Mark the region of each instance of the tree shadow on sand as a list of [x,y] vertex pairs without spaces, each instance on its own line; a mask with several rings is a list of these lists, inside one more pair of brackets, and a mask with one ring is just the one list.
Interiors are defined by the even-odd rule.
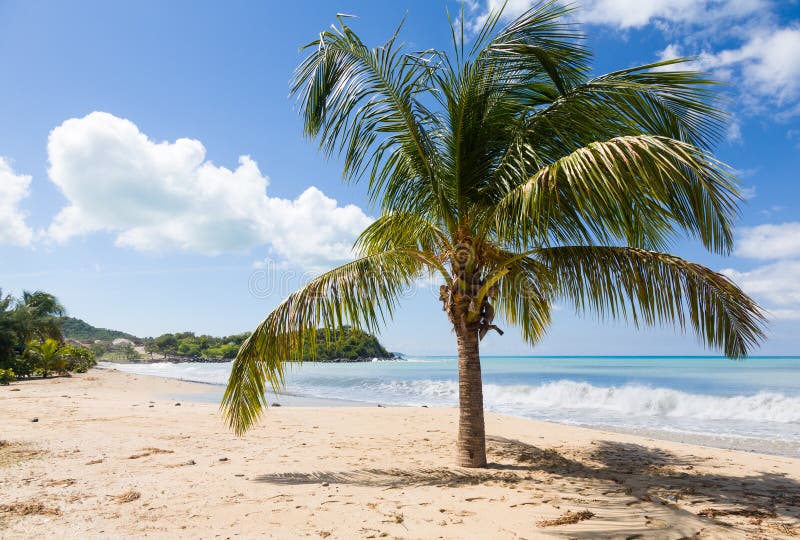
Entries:
[[[324,471],[266,474],[253,478],[258,482],[282,485],[329,484],[399,488],[419,486],[453,487],[467,485],[489,484],[516,487],[525,484],[532,488],[537,484],[566,483],[565,491],[617,494],[617,505],[653,503],[670,509],[673,515],[683,514],[705,518],[734,516],[751,519],[782,518],[800,520],[800,482],[781,473],[760,472],[745,476],[725,475],[724,463],[712,463],[709,459],[694,455],[678,455],[662,450],[629,443],[597,440],[587,448],[565,450],[545,449],[516,440],[490,436],[488,449],[493,463],[486,469],[466,469],[454,467],[403,469],[390,468],[384,469],[371,468],[346,471]],[[680,507],[688,501],[705,509],[698,514],[690,513]],[[702,472],[695,469],[702,466]]]

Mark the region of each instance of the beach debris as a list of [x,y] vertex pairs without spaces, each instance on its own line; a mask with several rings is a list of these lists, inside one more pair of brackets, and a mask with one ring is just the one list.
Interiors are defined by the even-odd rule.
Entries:
[[771,529],[776,531],[781,534],[788,536],[797,536],[798,534],[797,529],[791,525],[786,523],[780,522],[775,523],[768,523],[766,526],[767,529]]
[[22,502],[18,501],[13,503],[0,505],[0,511],[13,514],[20,516],[37,515],[61,515],[60,509],[46,506],[40,502],[34,501],[28,501]]
[[321,538],[325,538],[330,537],[332,533],[328,531],[319,531],[318,533]]
[[547,527],[572,524],[575,524],[581,521],[593,518],[595,514],[588,510],[584,510],[579,512],[575,512],[567,511],[558,518],[546,520],[537,521],[537,527]]
[[230,459],[226,457],[221,457],[217,459],[219,460],[217,461],[222,462],[226,462]]
[[175,464],[168,464],[164,466],[167,468],[175,468],[179,467],[196,465],[196,461],[192,459],[188,460],[188,461]]
[[75,479],[67,478],[69,479],[56,480],[52,480],[42,484],[46,487],[67,487],[75,484]]
[[129,490],[121,494],[111,497],[119,503],[126,503],[134,501],[140,498],[141,494],[135,490]]
[[37,417],[35,417],[30,420],[30,421],[34,423],[35,423],[39,422],[39,418]]
[[147,447],[140,450],[140,453],[129,456],[128,459],[136,459],[149,456],[155,454],[170,454],[175,452],[171,450],[167,450],[153,447]]
[[735,516],[756,519],[761,519],[776,518],[776,512],[770,510],[750,509],[723,509],[707,507],[699,511],[697,515],[703,517],[707,517],[714,518],[726,516]]
[[271,404],[272,407],[281,407],[281,404],[277,402]]
[[176,402],[174,406],[181,406],[181,403],[180,402]]
[[92,460],[86,463],[86,465],[93,465],[102,463],[104,461],[101,457],[101,459],[98,459]]

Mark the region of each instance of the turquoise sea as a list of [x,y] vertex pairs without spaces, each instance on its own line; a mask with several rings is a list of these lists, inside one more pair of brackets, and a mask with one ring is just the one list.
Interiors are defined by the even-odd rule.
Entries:
[[[486,357],[482,358],[485,405],[489,411],[536,419],[738,449],[800,456],[800,357],[756,357],[737,362],[721,357],[649,357]],[[457,370],[455,357],[412,357],[402,361],[378,361],[362,363],[305,363],[292,368],[288,378],[285,396],[276,396],[275,401],[304,404],[296,397],[409,406],[454,406],[457,402]],[[104,365],[124,371],[215,384],[205,399],[218,400],[230,371],[230,364],[180,363]]]

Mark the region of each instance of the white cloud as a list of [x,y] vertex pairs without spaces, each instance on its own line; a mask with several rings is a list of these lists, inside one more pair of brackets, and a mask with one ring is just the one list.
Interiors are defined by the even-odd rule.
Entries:
[[736,255],[747,258],[776,261],[747,271],[741,271],[729,268],[721,272],[737,283],[745,292],[765,301],[770,317],[777,319],[800,319],[800,222],[790,222],[781,224],[767,224],[740,230],[736,251]]
[[772,98],[780,105],[784,105],[800,97],[800,27],[786,28],[766,28],[758,30],[739,48],[723,50],[714,54],[707,53],[701,54],[700,61],[706,69],[712,69],[719,73],[728,74],[729,81],[734,82],[740,79],[746,90],[753,95]]
[[[673,43],[657,53],[660,60],[686,56],[695,56],[694,61],[668,66],[663,69],[706,71],[713,72],[716,78],[728,82],[739,94],[739,100],[745,103],[750,110],[765,110],[765,97],[770,105],[789,106],[800,97],[800,27],[787,27],[783,28],[764,26],[750,29],[747,39],[741,46],[716,52],[704,51],[696,54],[688,53],[677,44]],[[738,121],[734,120],[728,133],[728,140],[741,141],[741,133]]]
[[241,156],[237,167],[233,170],[217,165],[206,159],[206,151],[201,141],[184,138],[171,142],[153,142],[130,121],[102,112],[94,112],[84,117],[67,120],[51,132],[48,143],[49,175],[68,200],[68,205],[57,214],[49,228],[49,237],[61,242],[75,236],[97,231],[107,231],[116,235],[116,244],[144,251],[178,250],[213,255],[225,252],[245,252],[256,246],[268,245],[272,252],[293,265],[324,267],[349,258],[351,245],[358,233],[370,222],[370,218],[354,205],[342,206],[312,186],[294,200],[269,197],[266,192],[269,180],[249,156]]
[[774,309],[769,311],[769,315],[774,319],[781,320],[796,320],[800,319],[800,309]]
[[[720,20],[741,18],[767,8],[768,4],[767,0],[584,0],[577,3],[576,17],[583,22],[608,25],[622,29],[639,28],[653,22],[664,22],[690,24],[707,24]],[[488,13],[499,9],[504,5],[504,0],[487,0],[480,9],[481,4],[470,2],[469,4],[478,15],[474,17],[472,26],[477,29],[486,19]],[[516,18],[536,3],[538,0],[508,0],[502,16],[506,19]]]
[[734,281],[749,294],[761,297],[779,306],[799,307],[800,303],[800,261],[780,261],[768,265],[762,266],[750,271],[743,272],[732,269],[726,269],[721,272]]
[[756,196],[756,186],[751,186],[749,187],[742,187],[739,191],[742,197],[746,200],[753,200]]
[[[739,237],[736,247],[736,255],[753,259],[770,260],[795,258],[800,257],[800,222],[788,222],[781,224],[766,224],[739,230]],[[800,274],[796,277],[800,283]]]
[[707,24],[715,20],[741,17],[755,12],[766,7],[765,0],[594,0],[585,0],[578,15],[584,21],[594,23],[611,25],[623,29],[641,27],[655,21],[662,21],[691,24]]
[[0,245],[5,244],[24,246],[29,245],[33,237],[33,231],[25,222],[26,214],[19,206],[20,202],[28,196],[32,177],[15,173],[8,159],[0,157]]

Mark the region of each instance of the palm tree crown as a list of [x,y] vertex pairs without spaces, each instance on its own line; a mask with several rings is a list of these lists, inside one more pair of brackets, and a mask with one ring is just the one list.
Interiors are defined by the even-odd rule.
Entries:
[[340,328],[347,324],[373,332],[393,314],[400,293],[426,272],[441,278],[440,300],[459,342],[460,416],[459,464],[485,465],[478,343],[500,320],[519,327],[527,343],[536,344],[549,326],[553,301],[570,301],[576,309],[648,325],[669,323],[693,329],[706,344],[740,359],[762,339],[763,316],[758,306],[723,275],[665,252],[680,236],[694,237],[713,253],[729,253],[739,197],[731,171],[709,153],[725,127],[726,115],[715,106],[712,82],[700,73],[674,70],[677,59],[590,77],[590,55],[577,29],[564,18],[567,10],[555,2],[543,2],[501,29],[495,13],[467,46],[462,25],[452,24],[453,51],[404,52],[396,33],[383,45],[370,49],[343,20],[306,47],[309,54],[296,71],[292,90],[300,102],[307,136],[318,139],[325,154],[342,156],[346,180],[366,180],[372,201],[380,205],[380,217],[361,234],[356,246],[358,259],[321,275],[284,300],[259,326],[238,352],[223,401],[227,420],[238,434],[250,428],[266,404],[265,389],[283,385],[284,362],[299,359],[305,343],[315,344],[317,327]]

